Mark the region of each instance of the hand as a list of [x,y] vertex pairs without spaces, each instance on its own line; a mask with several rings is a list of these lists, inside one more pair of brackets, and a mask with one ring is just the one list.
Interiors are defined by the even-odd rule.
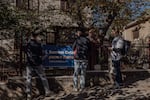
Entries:
[[112,47],[108,47],[108,50],[112,51],[113,50]]
[[42,55],[42,60],[44,60],[49,56],[47,55],[43,56]]

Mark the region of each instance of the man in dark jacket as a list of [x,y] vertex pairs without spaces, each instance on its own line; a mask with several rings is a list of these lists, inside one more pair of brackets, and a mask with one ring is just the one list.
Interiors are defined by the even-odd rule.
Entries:
[[[79,91],[78,90],[82,91],[85,87],[85,81],[86,69],[88,65],[88,55],[90,46],[89,39],[85,37],[83,33],[80,31],[78,31],[77,34],[78,37],[77,38],[73,44],[74,56],[74,60],[75,58],[74,63],[74,76],[73,74],[74,78],[73,79],[74,83],[74,87],[75,91]],[[80,80],[80,86],[78,89],[78,80],[79,72],[81,72],[80,75],[81,73]]]
[[45,91],[45,95],[48,96],[50,94],[49,85],[44,72],[42,64],[42,55],[43,57],[42,49],[42,45],[40,41],[39,34],[40,30],[38,33],[38,31],[34,33],[32,33],[32,37],[31,38],[28,42],[24,47],[24,50],[27,56],[27,65],[26,69],[27,75],[26,80],[27,78],[27,85],[26,83],[27,87],[26,90],[27,94],[27,98],[31,98],[31,83],[32,75],[31,77],[32,71],[36,72],[42,81]]

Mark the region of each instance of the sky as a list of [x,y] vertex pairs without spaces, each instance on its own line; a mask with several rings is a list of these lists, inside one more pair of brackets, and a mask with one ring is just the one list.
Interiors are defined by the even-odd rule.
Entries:
[[[127,7],[131,9],[133,11],[131,17],[132,20],[136,20],[141,14],[141,13],[147,9],[150,9],[150,0],[131,0],[133,1],[129,4],[127,4]],[[96,9],[95,9],[93,14],[94,18],[93,16],[93,22],[95,22],[95,24],[94,25],[98,27],[100,27],[104,26],[103,19],[104,21],[107,16],[106,14],[100,12],[99,8],[98,8]]]
[[[147,9],[150,9],[150,0],[133,0],[133,2],[132,2],[127,6],[130,7],[135,13],[136,14],[133,13],[132,15],[133,19],[136,19],[136,17],[141,16],[139,15]],[[137,1],[135,2],[139,1],[137,5],[137,2],[135,5],[134,1]],[[142,3],[142,1],[143,1],[143,2]]]

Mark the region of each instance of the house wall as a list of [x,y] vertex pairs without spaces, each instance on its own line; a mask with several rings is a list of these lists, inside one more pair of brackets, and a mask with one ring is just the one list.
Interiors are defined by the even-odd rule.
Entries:
[[134,41],[133,34],[133,30],[135,30],[135,28],[140,26],[141,28],[139,30],[139,38],[137,39],[144,39],[145,40],[149,35],[150,37],[150,22],[148,21],[144,22],[146,23],[142,23],[134,26],[127,29],[125,29],[124,33],[123,31],[123,36],[126,40],[133,41]]
[[132,28],[127,29],[123,32],[123,36],[125,40],[133,41],[133,37],[132,30],[136,27],[132,27]]
[[38,10],[43,11],[49,7],[53,7],[55,9],[60,9],[61,7],[61,0],[28,0],[30,1],[26,0],[0,0],[0,1],[5,2],[7,2],[14,6],[19,6],[20,7],[24,6],[25,3],[26,5],[26,9],[28,5],[29,2],[30,9],[34,9],[35,10],[40,9]]
[[141,28],[142,27],[140,31],[140,38],[145,39],[146,39],[147,36],[150,36],[150,22],[148,21],[145,23],[141,24]]
[[[14,39],[7,39],[5,40],[0,40],[0,48],[5,49],[3,50],[7,51],[8,56],[6,57],[10,57],[10,54],[11,56],[14,52],[13,53],[14,49]],[[4,57],[4,59],[5,59],[5,58]]]
[[[149,43],[150,37],[150,20],[143,23],[141,23],[139,24],[134,26],[127,29],[123,32],[123,37],[127,40],[131,41],[132,45],[132,49],[137,50],[139,51],[139,55],[141,55],[138,57],[143,57],[143,59],[141,59],[139,58],[139,61],[142,61],[144,58],[145,60],[146,61],[144,62],[149,61],[150,57],[150,50],[149,45],[150,41]],[[139,30],[139,38],[135,39],[133,37],[133,30],[135,30],[137,26],[137,28],[140,27]],[[142,65],[142,67],[146,66],[147,65]],[[147,58],[145,59],[144,56],[145,57]],[[144,63],[146,64],[148,63],[146,63]]]
[[0,46],[6,49],[7,50],[13,50],[14,48],[14,39],[8,39],[4,40],[0,40]]
[[49,7],[53,7],[55,9],[60,9],[61,5],[60,6],[61,2],[60,1],[62,0],[39,0],[40,2],[40,11],[43,11]]

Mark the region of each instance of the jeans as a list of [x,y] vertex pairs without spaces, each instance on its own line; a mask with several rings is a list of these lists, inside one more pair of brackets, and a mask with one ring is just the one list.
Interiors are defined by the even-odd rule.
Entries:
[[44,87],[45,93],[46,94],[50,93],[48,81],[46,78],[43,68],[42,67],[44,66],[39,65],[41,66],[27,66],[26,69],[26,74],[27,72],[26,79],[26,90],[27,94],[28,94],[32,95],[31,94],[32,85],[31,87],[32,84],[32,72],[35,71],[38,76],[41,80]]
[[86,69],[88,65],[88,60],[74,60],[74,66],[75,64],[74,69],[74,73],[73,78],[74,84],[74,88],[78,89],[78,78],[80,74],[80,87],[81,89],[85,88],[85,79],[86,73]]
[[122,80],[122,76],[120,68],[121,67],[120,60],[116,60],[118,61],[112,61],[114,66],[115,74],[115,83],[118,87],[119,86],[121,85],[123,81]]

